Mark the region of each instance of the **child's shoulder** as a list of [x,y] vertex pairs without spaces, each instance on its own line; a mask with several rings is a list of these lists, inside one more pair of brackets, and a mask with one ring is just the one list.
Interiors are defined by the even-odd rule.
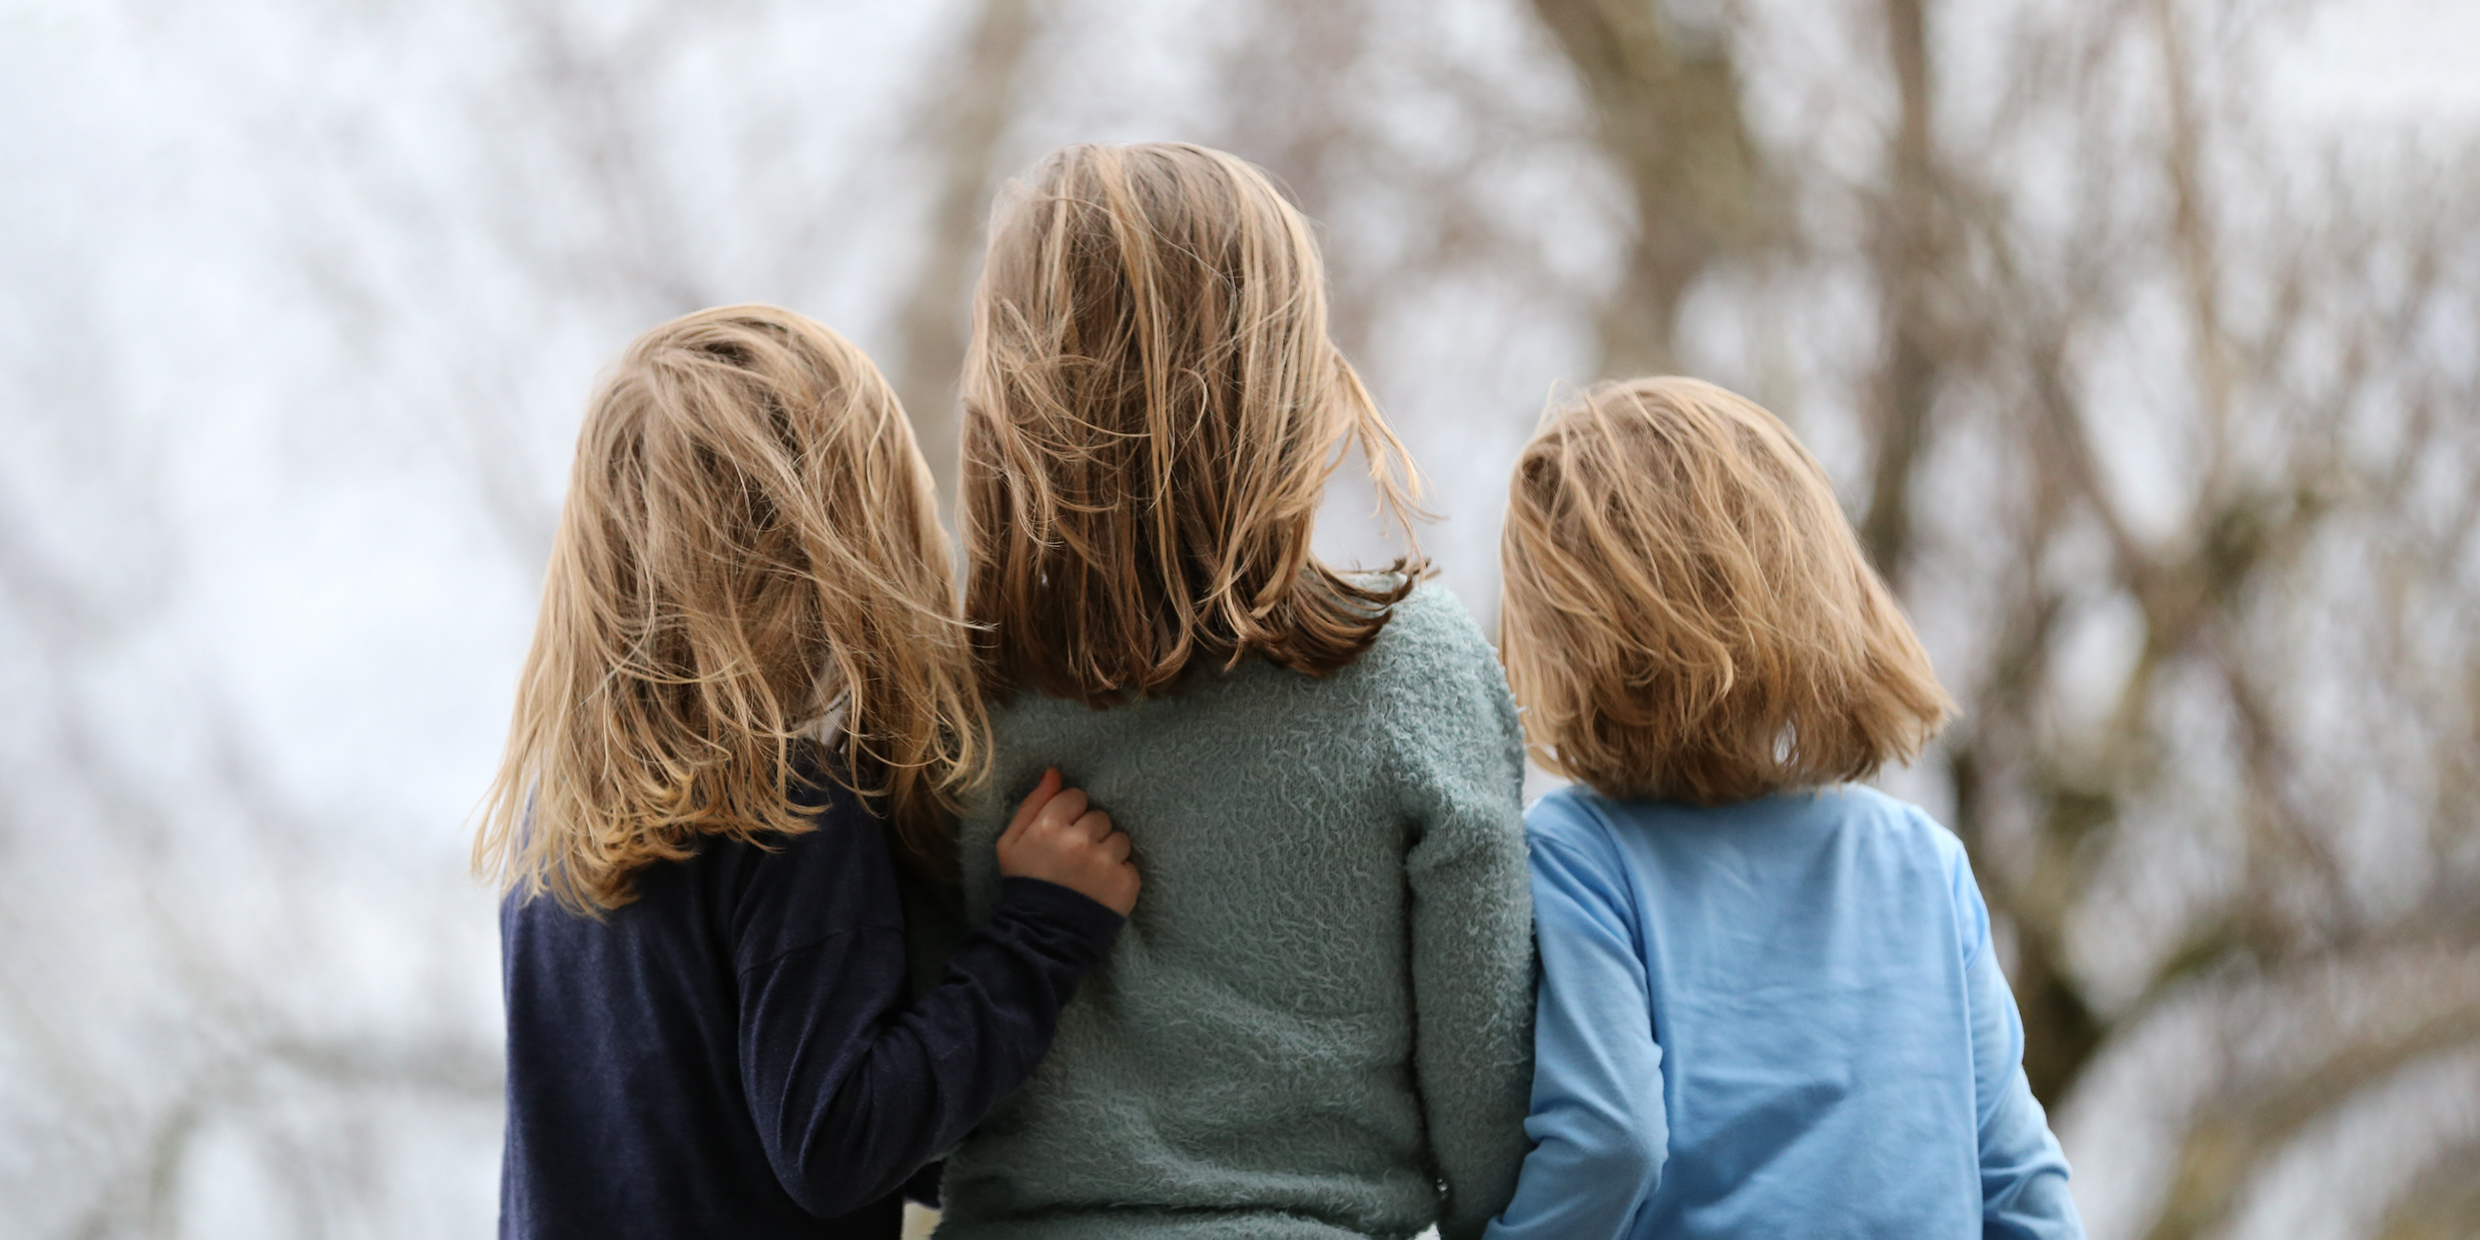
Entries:
[[[1417,582],[1409,593],[1390,608],[1388,622],[1382,627],[1367,653],[1351,666],[1367,676],[1381,678],[1435,674],[1438,669],[1466,669],[1483,666],[1496,670],[1495,654],[1466,607],[1453,592],[1435,579]],[[1384,578],[1389,574],[1356,575],[1359,579]]]
[[[1456,594],[1434,577],[1414,583],[1410,591],[1389,609],[1389,618],[1378,639],[1380,644],[1462,643],[1467,639],[1480,642],[1479,628]],[[1351,573],[1354,583],[1384,588],[1395,585],[1401,577],[1392,572]]]
[[1909,874],[1922,882],[1957,890],[1971,882],[1969,861],[1961,839],[1923,808],[1864,784],[1847,782],[1803,794],[1813,807],[1820,839],[1832,839],[1837,850],[1847,856],[1871,858],[1870,869],[1881,874]]
[[1820,806],[1838,814],[1847,830],[1867,831],[1894,844],[1936,857],[1942,863],[1951,864],[1962,861],[1965,852],[1959,838],[1923,808],[1862,783],[1845,783],[1813,792]]
[[1615,801],[1581,784],[1570,784],[1545,793],[1525,808],[1524,819],[1527,839],[1537,850],[1545,847],[1614,863],[1618,854],[1613,834],[1619,818],[1631,817],[1627,812],[1630,803]]
[[[1420,582],[1396,604],[1368,651],[1333,679],[1394,731],[1449,745],[1489,744],[1497,748],[1521,744],[1515,709],[1495,652],[1461,601],[1446,586],[1434,580]],[[1521,765],[1520,753],[1509,759]]]
[[1526,809],[1527,834],[1570,847],[1607,849],[1617,832],[1717,833],[1725,837],[1770,829],[1812,837],[1823,834],[1855,836],[1876,846],[1933,858],[1943,866],[1962,864],[1965,853],[1959,838],[1920,807],[1864,784],[1850,783],[1812,790],[1783,793],[1731,805],[1707,806],[1660,800],[1615,800],[1579,783],[1548,792]]

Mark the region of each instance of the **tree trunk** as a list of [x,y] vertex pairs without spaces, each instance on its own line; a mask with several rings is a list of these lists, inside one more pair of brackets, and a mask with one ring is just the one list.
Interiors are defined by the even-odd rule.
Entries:
[[1751,246],[1764,232],[1759,215],[1759,162],[1742,116],[1737,79],[1725,38],[1683,39],[1658,12],[1655,0],[1535,0],[1534,9],[1575,68],[1594,105],[1596,133],[1627,181],[1638,215],[1638,230],[1617,289],[1603,309],[1599,325],[1600,373],[1606,378],[1671,370],[1679,303],[1709,263],[1726,252]]

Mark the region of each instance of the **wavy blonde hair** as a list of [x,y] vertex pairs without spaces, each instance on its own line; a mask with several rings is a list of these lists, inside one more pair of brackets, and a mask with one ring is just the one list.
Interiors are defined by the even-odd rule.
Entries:
[[940,863],[948,812],[984,762],[984,716],[927,472],[893,391],[865,355],[831,330],[790,311],[755,305],[706,310],[659,326],[634,341],[590,403],[501,768],[487,797],[473,855],[477,872],[531,896],[546,891],[579,912],[626,904],[638,868],[689,856],[704,835],[748,840],[809,830],[795,747],[826,740],[842,752],[830,776],[883,800],[900,850],[925,867]]
[[1665,376],[1598,386],[1551,412],[1518,461],[1502,541],[1502,653],[1536,759],[1614,798],[1656,797],[1713,805],[1868,775],[1886,762],[1914,757],[1953,709],[1915,635],[1854,538],[1822,470],[1779,419],[1753,403],[1706,382]]
[[1100,706],[1165,690],[1200,658],[1232,665],[1251,653],[1310,675],[1332,674],[1366,650],[1420,571],[1416,548],[1387,579],[1347,579],[1311,555],[1311,532],[1325,483],[1349,443],[1364,453],[1382,510],[1407,537],[1415,477],[1406,455],[1352,368],[1329,339],[1323,264],[1308,223],[1260,170],[1226,153],[1182,144],[1065,146],[1006,189],[995,211],[964,380],[963,524],[969,564],[965,612],[981,627],[984,679],[995,691],[1023,687]]

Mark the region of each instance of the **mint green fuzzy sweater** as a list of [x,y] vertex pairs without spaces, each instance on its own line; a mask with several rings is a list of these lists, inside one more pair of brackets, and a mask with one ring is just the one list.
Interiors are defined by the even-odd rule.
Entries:
[[1198,672],[1174,695],[1107,710],[1026,694],[996,711],[992,795],[960,824],[967,914],[988,917],[999,891],[991,847],[1015,801],[1054,763],[1130,835],[1144,885],[1115,951],[1062,1014],[1053,1048],[1033,1078],[949,1159],[942,1239],[1163,1237],[1265,1240],[1409,1237],[1436,1222],[1447,1240],[1476,1235],[1508,1200],[1526,1145],[1532,969],[1529,890],[1520,810],[1521,746],[1515,711],[1492,652],[1453,595],[1426,584],[1401,603],[1368,654],[1323,681],[1253,660],[1228,673]]

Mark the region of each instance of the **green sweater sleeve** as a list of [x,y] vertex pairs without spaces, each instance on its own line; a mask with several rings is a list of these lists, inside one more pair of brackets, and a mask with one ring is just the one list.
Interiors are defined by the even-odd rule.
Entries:
[[1407,858],[1416,1072],[1435,1169],[1446,1190],[1438,1229],[1445,1240],[1477,1236],[1510,1199],[1523,1156],[1530,1073],[1533,955],[1530,896],[1522,821],[1522,742],[1516,711],[1494,656],[1469,618],[1457,607],[1418,626],[1435,672],[1398,714],[1396,768],[1414,839]]

